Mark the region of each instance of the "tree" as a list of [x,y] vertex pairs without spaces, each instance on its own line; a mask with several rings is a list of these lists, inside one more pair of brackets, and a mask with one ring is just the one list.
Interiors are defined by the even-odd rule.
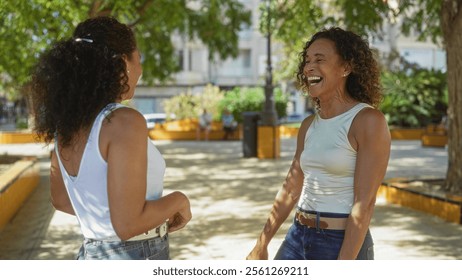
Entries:
[[0,90],[12,92],[17,92],[17,88],[23,86],[29,79],[30,72],[39,55],[55,41],[69,37],[77,24],[87,18],[102,15],[110,15],[133,27],[143,59],[143,81],[148,84],[165,81],[169,79],[173,73],[180,70],[177,53],[172,42],[173,36],[177,35],[187,40],[191,39],[200,41],[208,47],[210,59],[216,55],[221,59],[238,56],[238,33],[244,25],[250,25],[251,15],[238,0],[199,0],[195,1],[179,0],[61,0],[54,1],[41,0],[0,1],[0,86]]
[[[446,179],[446,189],[452,193],[462,194],[462,112],[460,109],[462,105],[462,81],[460,72],[462,68],[462,1],[448,0],[442,1],[440,10],[441,14],[440,24],[443,35],[443,39],[445,46],[447,58],[448,92],[448,128],[449,133],[448,142],[448,169]],[[436,6],[436,1],[432,1]]]
[[[462,79],[460,79],[462,66],[462,0],[379,0],[375,1],[363,0],[334,0],[329,2],[318,0],[309,1],[297,0],[281,0],[275,2],[278,6],[275,10],[281,13],[275,13],[273,30],[279,30],[274,34],[275,38],[282,42],[286,48],[287,53],[296,54],[302,50],[296,38],[307,38],[313,34],[313,27],[332,25],[342,26],[358,33],[381,37],[383,33],[382,27],[386,21],[392,21],[402,18],[401,27],[402,32],[407,35],[412,31],[418,34],[420,40],[432,39],[436,43],[441,43],[446,51],[447,59],[448,111],[449,140],[448,145],[448,168],[446,178],[446,190],[451,193],[462,194],[462,111],[458,109],[462,107]],[[290,68],[286,77],[293,77],[294,68]],[[301,11],[293,13],[289,11],[298,9],[304,7]]]
[[462,83],[460,71],[462,68],[462,0],[401,0],[396,10],[398,16],[403,17],[402,30],[406,35],[413,31],[420,34],[418,39],[423,40],[430,38],[433,42],[442,44],[446,52],[447,66],[448,102],[448,167],[446,177],[446,191],[456,194],[462,195],[462,112],[460,109],[462,105]]

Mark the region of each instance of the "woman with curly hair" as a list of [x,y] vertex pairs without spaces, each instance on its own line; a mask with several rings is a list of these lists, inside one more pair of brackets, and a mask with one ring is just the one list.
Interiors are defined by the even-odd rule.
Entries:
[[373,213],[377,191],[384,177],[388,163],[390,148],[390,136],[387,123],[382,113],[376,110],[381,98],[378,66],[366,41],[356,34],[339,28],[330,28],[316,33],[306,44],[300,56],[300,62],[297,77],[302,89],[307,92],[317,105],[317,111],[303,121],[299,130],[295,155],[287,176],[275,199],[269,218],[253,249],[247,259],[267,259],[269,242],[297,204],[294,221],[274,259],[373,259],[373,243],[369,228],[370,221]]
[[124,106],[121,102],[132,98],[142,69],[134,35],[129,27],[110,17],[99,17],[85,20],[77,26],[72,38],[58,42],[41,57],[33,75],[32,91],[35,119],[35,131],[49,143],[54,140],[55,149],[52,154],[50,175],[52,204],[56,209],[76,216],[85,239],[78,255],[78,259],[169,259],[168,233],[183,228],[191,218],[189,199],[182,192],[173,192],[163,197],[163,178],[165,170],[165,162],[161,154],[149,139],[145,119],[137,110]]

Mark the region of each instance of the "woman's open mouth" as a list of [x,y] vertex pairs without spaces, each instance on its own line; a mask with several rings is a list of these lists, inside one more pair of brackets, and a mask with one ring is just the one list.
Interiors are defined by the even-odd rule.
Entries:
[[312,86],[316,85],[317,84],[323,80],[323,78],[318,76],[310,76],[309,78],[308,76],[309,85]]

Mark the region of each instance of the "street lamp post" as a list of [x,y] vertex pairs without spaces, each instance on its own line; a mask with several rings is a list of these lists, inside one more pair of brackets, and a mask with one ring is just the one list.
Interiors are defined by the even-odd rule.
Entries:
[[267,63],[265,83],[265,102],[264,109],[261,115],[261,124],[265,126],[275,126],[277,123],[277,113],[275,109],[275,104],[273,90],[272,68],[271,53],[271,12],[270,1],[272,0],[266,0],[267,18]]

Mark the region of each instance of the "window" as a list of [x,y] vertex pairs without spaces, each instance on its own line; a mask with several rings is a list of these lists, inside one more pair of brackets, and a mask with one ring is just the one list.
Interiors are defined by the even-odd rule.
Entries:
[[251,50],[249,49],[243,49],[242,51],[241,49],[240,56],[242,57],[243,67],[246,68],[251,68]]
[[178,67],[180,70],[184,70],[184,57],[183,50],[178,50],[177,53]]

